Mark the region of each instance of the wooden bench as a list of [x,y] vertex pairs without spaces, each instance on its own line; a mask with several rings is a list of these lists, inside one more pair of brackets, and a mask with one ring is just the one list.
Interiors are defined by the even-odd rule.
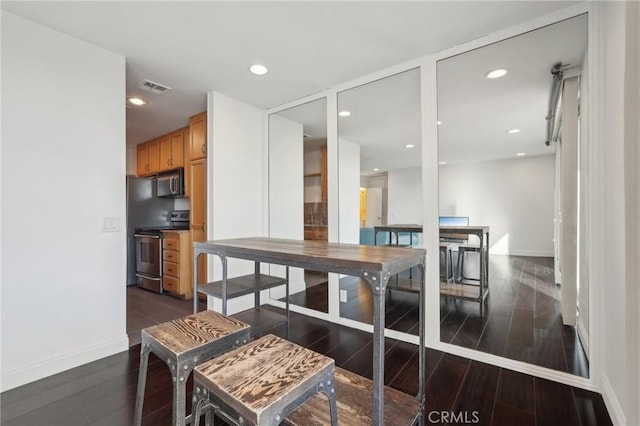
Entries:
[[227,422],[234,424],[265,425],[279,425],[283,419],[308,399],[321,392],[327,395],[329,404],[325,398],[323,407],[327,415],[327,424],[336,425],[337,419],[334,380],[334,360],[274,335],[267,335],[261,338],[196,367],[194,371],[194,419],[197,426],[202,412],[213,412]]
[[[360,425],[365,426],[374,424],[372,416],[372,381],[341,368],[335,368],[335,375],[338,421],[340,425]],[[385,385],[384,390],[384,425],[403,426],[415,424],[419,421],[421,410],[420,403],[416,397],[404,393]],[[327,399],[321,395],[315,395],[291,414],[285,418],[284,424],[291,426],[318,426],[330,424],[330,419],[326,410]]]
[[141,347],[140,364],[134,421],[135,426],[141,424],[149,354],[151,351],[155,354],[169,366],[173,380],[173,426],[186,424],[185,410],[186,406],[185,388],[188,377],[195,366],[225,352],[234,347],[246,343],[250,337],[250,326],[236,319],[211,311],[205,311],[143,329],[141,333]]

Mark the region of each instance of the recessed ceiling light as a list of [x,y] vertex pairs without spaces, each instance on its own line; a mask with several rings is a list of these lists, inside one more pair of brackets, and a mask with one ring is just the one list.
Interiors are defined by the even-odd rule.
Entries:
[[407,148],[413,148],[416,146],[413,144],[408,144],[404,146]]
[[448,163],[445,161],[440,161],[439,163],[440,165],[444,165]]
[[442,121],[437,121],[437,125],[441,125],[442,123]]
[[381,169],[378,168],[374,168],[373,171],[378,171]]
[[253,74],[258,75],[263,75],[267,73],[268,71],[268,69],[263,65],[259,64],[255,64],[250,67],[250,70]]
[[494,79],[502,77],[507,74],[507,70],[505,69],[496,69],[491,71],[486,74],[486,77],[490,79]]
[[511,134],[515,134],[520,132],[520,129],[511,129],[510,131],[509,129],[507,133]]
[[351,115],[351,113],[350,111],[344,110],[345,111],[341,111],[337,114],[341,117],[347,117]]
[[127,97],[127,102],[133,105],[138,106],[143,106],[147,104],[148,102],[145,100],[141,98],[137,97],[129,97],[128,99]]
[[521,153],[517,153],[516,155],[519,156],[524,156],[527,154],[523,152],[519,152]]

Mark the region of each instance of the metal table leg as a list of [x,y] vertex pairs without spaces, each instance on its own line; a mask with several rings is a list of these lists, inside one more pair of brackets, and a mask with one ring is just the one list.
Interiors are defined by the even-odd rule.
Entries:
[[381,273],[371,273],[364,271],[363,278],[368,282],[372,289],[374,306],[373,319],[373,401],[373,422],[375,426],[382,426],[384,423],[384,352],[385,306],[385,297],[387,284],[390,277],[390,273],[385,273],[384,277]]

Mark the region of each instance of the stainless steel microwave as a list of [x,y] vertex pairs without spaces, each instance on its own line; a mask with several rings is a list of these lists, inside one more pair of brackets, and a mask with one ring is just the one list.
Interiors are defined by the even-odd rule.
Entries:
[[157,197],[163,197],[180,198],[184,197],[184,169],[180,168],[172,171],[160,174],[157,177]]

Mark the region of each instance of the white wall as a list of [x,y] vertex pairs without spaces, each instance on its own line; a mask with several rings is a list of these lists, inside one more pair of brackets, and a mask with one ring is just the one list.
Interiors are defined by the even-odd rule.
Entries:
[[440,216],[468,216],[472,225],[490,225],[490,237],[491,253],[503,254],[553,257],[553,226],[554,156],[538,156],[469,164],[440,166],[439,174],[440,184],[439,188]]
[[626,415],[629,424],[640,424],[640,405],[632,401],[640,401],[640,315],[638,307],[640,307],[640,287],[637,283],[637,278],[640,274],[640,214],[640,143],[640,119],[640,54],[640,3],[634,2],[625,4],[627,10],[625,27],[626,35],[625,88],[625,167],[626,227],[628,237],[626,241],[626,251],[627,255],[626,268],[627,337],[628,347],[629,377],[627,391],[631,402]]
[[[2,391],[127,349],[125,278],[126,274],[125,205],[125,58],[2,11],[2,310]],[[120,219],[120,232],[102,233],[103,217],[115,217]]]
[[[269,152],[269,236],[275,238],[282,238],[304,240],[304,153],[303,128],[301,124],[284,118],[276,114],[272,114],[269,118],[269,139],[267,144]],[[290,268],[290,292],[295,293],[305,289],[304,276],[304,270],[297,268]],[[269,270],[274,275],[285,277],[285,268],[273,265]],[[271,291],[271,298],[279,298],[284,296],[284,288],[278,288]]]
[[126,175],[137,175],[137,149],[133,148],[126,148]]
[[345,243],[359,244],[360,232],[360,145],[340,138],[338,146],[339,188],[339,204],[340,208],[339,225],[339,230],[340,242]]
[[[209,125],[208,186],[208,200],[209,222],[208,239],[222,239],[261,236],[265,235],[262,216],[264,211],[263,200],[263,114],[261,110],[217,92],[210,92],[208,96]],[[232,277],[254,272],[254,263],[236,259],[228,259],[228,276]],[[228,314],[253,307],[253,295],[242,298],[233,299],[228,306]],[[221,279],[221,268],[219,260],[213,256],[209,256],[209,264],[214,266],[209,272],[209,278],[215,280]],[[210,297],[210,303],[215,310],[221,307],[218,299]]]
[[[640,363],[638,357],[640,342],[638,318],[637,270],[638,260],[637,244],[627,243],[626,238],[638,239],[637,226],[634,234],[626,233],[635,229],[630,228],[614,235],[610,232],[612,226],[637,223],[637,212],[638,183],[631,170],[625,177],[625,167],[635,169],[640,167],[637,154],[630,158],[625,158],[625,154],[632,154],[637,147],[637,128],[640,112],[638,102],[638,54],[640,47],[637,33],[640,17],[637,5],[630,2],[600,2],[599,7],[599,29],[600,57],[598,61],[598,71],[602,84],[599,91],[600,101],[594,113],[598,115],[600,125],[598,151],[594,153],[599,169],[595,190],[599,200],[598,233],[589,242],[599,248],[598,255],[594,260],[599,275],[591,278],[592,290],[598,282],[598,306],[602,322],[598,325],[600,340],[598,344],[598,356],[601,360],[601,373],[599,379],[605,401],[615,423],[624,424],[636,424],[640,421],[638,383],[640,379]],[[635,272],[632,276],[625,275],[627,271]],[[628,67],[628,61],[635,65]]]
[[391,170],[388,173],[388,224],[422,224],[424,216],[423,207],[422,172],[421,167],[407,169]]

